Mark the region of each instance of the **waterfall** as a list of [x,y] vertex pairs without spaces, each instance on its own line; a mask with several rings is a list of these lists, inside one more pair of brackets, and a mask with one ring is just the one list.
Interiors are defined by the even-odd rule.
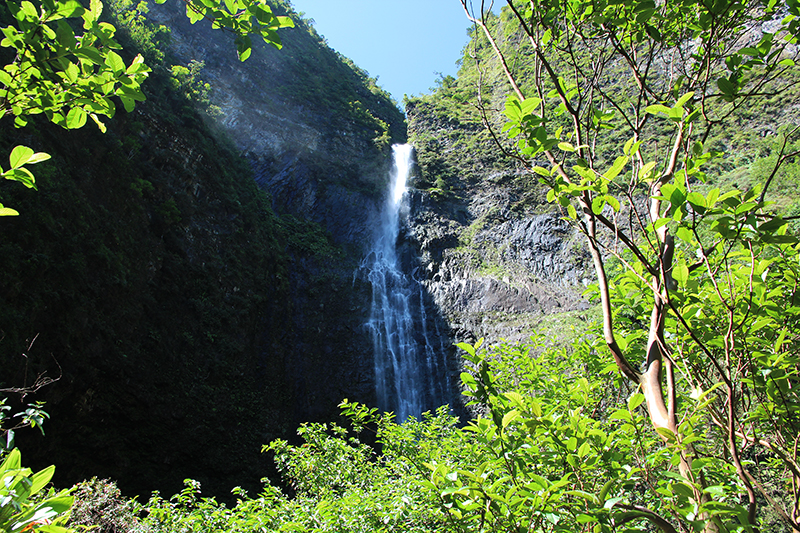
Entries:
[[397,251],[401,214],[406,198],[406,183],[413,166],[413,148],[409,145],[393,145],[394,163],[390,178],[390,189],[381,217],[381,224],[377,231],[372,249],[362,265],[372,286],[372,299],[370,320],[367,325],[372,334],[377,402],[380,409],[394,412],[399,422],[411,416],[419,418],[422,412],[434,409],[449,402],[449,385],[445,354],[445,345],[437,323],[431,329],[425,303],[423,287],[411,276],[404,272]]

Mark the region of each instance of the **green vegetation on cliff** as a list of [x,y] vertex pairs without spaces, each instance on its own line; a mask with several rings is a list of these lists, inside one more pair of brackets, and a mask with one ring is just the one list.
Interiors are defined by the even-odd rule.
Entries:
[[[318,276],[304,281],[318,290],[326,277],[307,265],[330,264],[344,252],[319,223],[275,214],[270,196],[256,185],[251,167],[210,118],[220,111],[212,105],[201,62],[180,63],[170,51],[171,29],[150,20],[148,3],[119,0],[108,3],[102,21],[116,24],[119,57],[128,65],[140,52],[153,70],[141,88],[147,99],[126,112],[120,107],[104,134],[92,127],[66,132],[35,115],[25,128],[1,131],[0,150],[8,154],[17,143],[51,154],[53,159],[38,165],[36,193],[4,179],[1,197],[22,215],[4,218],[0,244],[4,262],[0,277],[0,390],[29,384],[40,375],[60,380],[37,393],[54,417],[46,438],[24,433],[18,437],[32,465],[59,464],[56,482],[75,481],[90,474],[116,477],[127,493],[147,493],[155,487],[176,491],[183,477],[194,476],[215,492],[226,492],[235,481],[251,487],[270,469],[257,452],[263,442],[291,433],[301,418],[336,408],[312,401],[297,380],[296,360],[306,357],[293,342],[304,333],[291,276]],[[312,51],[313,35],[285,39],[283,52],[290,53],[299,41],[309,54],[323,54],[317,65],[339,83],[329,96],[336,101],[335,111],[324,117],[331,125],[359,123],[377,158],[389,128],[401,137],[402,114],[364,73],[329,51]],[[342,354],[314,353],[329,365],[355,356],[343,349]],[[275,13],[294,17],[285,3],[275,2]],[[170,7],[152,6],[153,12]]]
[[387,92],[377,85],[377,81],[348,58],[329,48],[325,39],[318,34],[313,26],[313,21],[298,14],[289,12],[299,30],[307,32],[314,39],[294,40],[288,43],[282,52],[292,61],[294,76],[278,88],[279,94],[299,105],[306,106],[318,114],[321,120],[332,122],[344,117],[373,132],[373,142],[380,148],[388,148],[391,143],[401,143],[406,141],[405,120],[397,104]]

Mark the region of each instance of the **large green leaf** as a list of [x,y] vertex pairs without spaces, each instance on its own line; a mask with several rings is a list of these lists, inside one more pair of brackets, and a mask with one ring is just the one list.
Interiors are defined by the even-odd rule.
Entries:
[[9,157],[10,164],[12,169],[17,169],[28,163],[34,155],[34,151],[30,148],[22,145],[17,145],[12,151]]
[[87,115],[83,108],[79,107],[74,107],[68,112],[66,119],[66,127],[69,129],[78,129],[82,127],[86,123],[87,119]]
[[5,207],[1,204],[0,205],[0,216],[18,216],[19,212],[13,209]]
[[52,465],[36,473],[31,479],[32,484],[30,489],[32,494],[36,494],[51,480],[55,470],[55,466]]
[[18,448],[14,448],[8,455],[0,466],[0,476],[4,476],[7,472],[15,471],[21,468],[21,454]]

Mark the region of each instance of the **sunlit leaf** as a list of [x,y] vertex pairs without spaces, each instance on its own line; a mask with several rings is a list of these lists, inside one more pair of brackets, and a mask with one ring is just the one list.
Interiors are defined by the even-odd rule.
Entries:
[[676,281],[682,285],[685,285],[689,278],[689,271],[685,261],[681,260],[674,265],[671,272],[672,276]]
[[18,168],[28,163],[34,155],[34,151],[27,146],[17,145],[12,151],[9,157],[9,160],[11,168]]
[[67,115],[66,120],[66,127],[70,129],[78,129],[82,127],[86,124],[87,119],[87,115],[83,108],[76,107],[71,109]]
[[627,402],[629,411],[633,411],[640,405],[644,402],[645,398],[643,394],[639,393],[635,393],[631,395]]

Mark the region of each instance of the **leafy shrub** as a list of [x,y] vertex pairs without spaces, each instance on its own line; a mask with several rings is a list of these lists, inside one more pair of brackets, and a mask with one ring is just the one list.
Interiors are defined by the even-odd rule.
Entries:
[[109,480],[101,480],[96,477],[78,484],[73,489],[74,502],[68,523],[72,527],[84,526],[91,527],[94,533],[146,533],[152,530],[148,527],[144,526],[135,515],[139,506],[135,501],[124,498],[115,483]]

